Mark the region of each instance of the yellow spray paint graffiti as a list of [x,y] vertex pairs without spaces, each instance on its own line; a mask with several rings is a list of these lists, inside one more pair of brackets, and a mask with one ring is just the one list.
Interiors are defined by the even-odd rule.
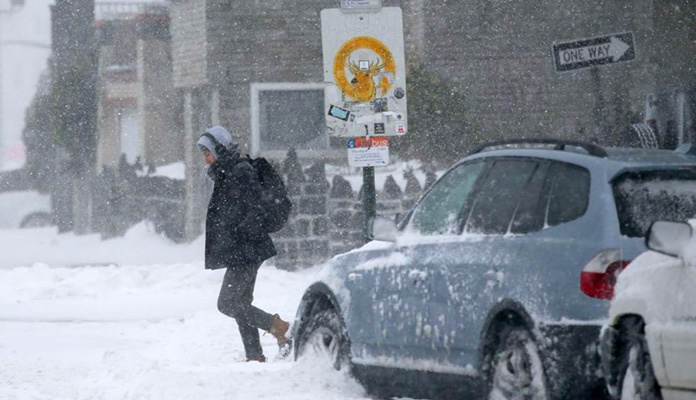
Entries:
[[[380,41],[374,38],[366,36],[359,36],[349,40],[340,47],[334,59],[333,70],[335,82],[342,92],[352,100],[362,102],[370,102],[387,94],[393,83],[396,73],[396,66],[391,51]],[[374,53],[375,59],[360,60],[356,63],[351,57],[357,50],[368,50]],[[349,81],[347,71],[353,76]],[[377,83],[373,80],[377,76]]]

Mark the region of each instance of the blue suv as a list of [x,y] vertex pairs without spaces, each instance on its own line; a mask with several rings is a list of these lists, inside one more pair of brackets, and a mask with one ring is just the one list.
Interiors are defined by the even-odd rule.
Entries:
[[378,217],[372,224],[374,240],[360,248],[332,258],[322,269],[321,279],[309,287],[301,300],[293,329],[296,358],[310,352],[327,355],[336,369],[349,368],[355,377],[376,394],[427,397],[508,399],[593,398],[604,396],[597,349],[600,328],[606,318],[616,276],[635,257],[645,250],[643,237],[653,219],[681,220],[696,214],[696,202],[681,203],[680,196],[670,196],[686,181],[696,181],[696,157],[673,151],[650,149],[604,148],[589,143],[544,139],[494,142],[481,147],[454,165],[426,192],[400,224]]

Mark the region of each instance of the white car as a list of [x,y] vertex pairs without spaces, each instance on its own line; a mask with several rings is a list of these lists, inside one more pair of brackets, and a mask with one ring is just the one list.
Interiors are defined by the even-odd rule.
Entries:
[[651,250],[644,253],[630,263],[618,278],[607,324],[602,330],[600,349],[603,369],[609,392],[615,399],[696,399],[696,238],[692,232],[696,219],[689,223],[658,221],[651,226],[646,241],[647,247]]
[[31,188],[23,171],[18,170],[0,172],[0,229],[9,229],[39,227],[47,226],[52,223],[51,218],[52,207],[50,195],[41,193]]

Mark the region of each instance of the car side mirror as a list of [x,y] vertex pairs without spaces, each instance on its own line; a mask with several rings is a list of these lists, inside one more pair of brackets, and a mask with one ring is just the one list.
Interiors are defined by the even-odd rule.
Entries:
[[692,236],[693,230],[691,225],[684,222],[662,221],[655,221],[650,227],[646,236],[646,247],[654,251],[676,257],[681,256],[685,247]]
[[395,242],[397,236],[398,230],[395,221],[391,219],[385,217],[377,216],[372,219],[368,225],[368,238],[372,240],[377,240],[391,242]]

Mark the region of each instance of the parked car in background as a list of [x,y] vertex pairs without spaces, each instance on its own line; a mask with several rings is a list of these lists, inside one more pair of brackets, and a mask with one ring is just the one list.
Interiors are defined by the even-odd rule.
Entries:
[[348,367],[367,388],[379,394],[418,397],[480,398],[507,399],[523,394],[525,399],[564,398],[601,398],[606,392],[600,377],[598,337],[608,311],[616,276],[633,258],[645,251],[644,236],[651,221],[658,219],[681,219],[696,213],[696,157],[658,149],[603,148],[589,143],[545,139],[531,139],[486,144],[454,165],[425,193],[398,227],[392,220],[376,218],[372,226],[374,240],[359,249],[335,257],[324,266],[321,279],[308,288],[299,305],[293,330],[296,358],[311,352],[327,355],[336,368]]
[[48,226],[52,224],[51,215],[52,212],[50,195],[40,193],[31,188],[30,181],[23,170],[0,171],[0,229],[8,229],[38,227]]
[[696,399],[696,239],[693,234],[693,219],[691,224],[683,222],[657,221],[651,226],[647,239],[648,251],[637,257],[619,277],[614,298],[611,303],[608,324],[602,331],[601,342],[602,365],[610,393],[617,399]]

